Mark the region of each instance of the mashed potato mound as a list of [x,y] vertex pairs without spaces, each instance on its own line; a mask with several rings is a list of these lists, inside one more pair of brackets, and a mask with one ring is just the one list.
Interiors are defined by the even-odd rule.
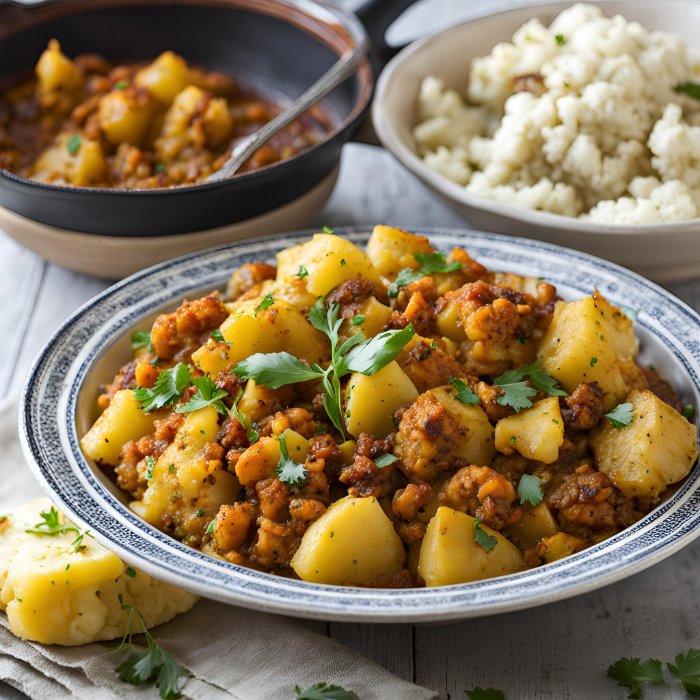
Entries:
[[[55,536],[39,535],[25,532],[42,521],[40,513],[51,508],[50,500],[43,498],[31,501],[0,519],[0,610],[6,611],[12,632],[21,638],[46,644],[78,645],[90,642],[110,640],[123,636],[126,630],[128,612],[120,608],[119,593],[125,604],[131,604],[140,612],[148,628],[161,624],[190,609],[197,602],[198,597],[166,583],[159,582],[141,571],[125,566],[119,558],[87,535],[77,547],[73,544],[78,536],[73,530]],[[61,522],[70,525],[68,519]]]
[[559,14],[548,28],[533,18],[513,35],[512,43],[499,43],[489,55],[472,60],[466,99],[432,75],[422,80],[417,107],[418,123],[413,133],[417,148],[426,165],[478,195],[529,209],[585,218],[590,221],[623,224],[645,224],[687,220],[700,216],[700,101],[674,90],[680,84],[700,81],[700,65],[690,57],[683,42],[674,35],[648,29],[619,15],[607,18],[599,6],[578,3]]

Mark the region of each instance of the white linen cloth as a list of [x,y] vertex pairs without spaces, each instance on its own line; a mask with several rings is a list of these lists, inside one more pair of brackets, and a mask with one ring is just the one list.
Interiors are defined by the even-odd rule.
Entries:
[[[194,675],[181,682],[182,696],[196,700],[293,700],[295,685],[304,689],[323,681],[354,691],[360,700],[436,700],[434,692],[399,679],[380,666],[305,626],[303,621],[252,611],[202,599],[193,609],[153,631],[155,639]],[[0,678],[36,700],[113,700],[117,698],[159,698],[158,691],[152,683],[134,687],[120,681],[114,669],[126,656],[107,653],[112,644],[96,643],[78,647],[47,646],[21,640],[10,633],[6,614],[0,612]],[[0,404],[0,512],[43,494],[23,459],[17,433],[17,405],[15,401],[5,401]]]

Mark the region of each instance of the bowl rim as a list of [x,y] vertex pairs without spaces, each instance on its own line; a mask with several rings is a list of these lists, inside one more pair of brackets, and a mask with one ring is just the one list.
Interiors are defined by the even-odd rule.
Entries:
[[[453,620],[527,608],[587,592],[635,573],[665,558],[700,534],[700,467],[697,463],[680,489],[640,521],[603,542],[566,559],[528,571],[494,579],[442,587],[400,590],[366,589],[308,583],[274,576],[225,562],[189,548],[143,522],[106,489],[79,450],[75,410],[77,397],[92,364],[119,336],[164,304],[178,304],[183,293],[214,286],[247,256],[261,257],[306,239],[315,231],[304,231],[259,241],[249,240],[200,251],[148,268],[114,285],[84,304],[58,329],[35,358],[20,399],[19,432],[24,455],[43,489],[72,520],[95,533],[95,538],[127,562],[157,578],[224,602],[300,617],[361,622],[420,622]],[[661,287],[619,266],[586,254],[549,243],[461,229],[406,227],[419,234],[432,236],[440,249],[452,244],[467,245],[477,259],[499,260],[511,270],[537,266],[551,281],[590,293],[593,284],[609,295],[625,285],[638,304],[648,302],[650,308],[639,313],[638,321],[681,366],[695,396],[700,396],[700,341],[700,315]],[[359,244],[366,243],[371,226],[336,227],[335,232]],[[106,317],[111,302],[126,315]],[[100,341],[98,331],[110,329]],[[202,279],[191,277],[199,269]]]
[[[62,3],[58,12],[61,16],[87,13],[108,7],[128,10],[130,5],[142,6],[147,5],[159,6],[163,5],[218,8],[234,11],[247,11],[278,18],[304,32],[339,56],[342,46],[353,40],[338,18],[352,13],[342,12],[337,8],[316,3],[309,0],[198,0],[97,0],[84,0],[80,3]],[[365,55],[348,80],[358,80],[358,95],[350,111],[316,143],[290,157],[249,171],[241,172],[220,180],[149,189],[121,189],[105,187],[82,187],[71,185],[59,185],[31,180],[0,167],[0,187],[3,178],[20,185],[50,192],[78,194],[98,194],[118,197],[139,196],[172,196],[184,191],[189,192],[215,189],[240,180],[254,180],[272,170],[295,164],[300,160],[333,141],[360,119],[371,103],[374,94],[375,78],[369,59]],[[41,23],[31,17],[0,37],[0,43],[9,37]],[[57,11],[51,6],[51,14],[42,22],[47,24]],[[312,31],[312,24],[325,28],[328,32]],[[30,11],[35,13],[48,7],[45,3]],[[290,16],[281,17],[283,7],[290,9]],[[332,34],[336,42],[329,41]],[[304,17],[311,21],[301,22]],[[355,18],[355,24],[361,24]]]
[[[495,12],[476,15],[464,21],[416,40],[405,47],[388,62],[376,81],[375,94],[371,108],[372,123],[380,143],[408,170],[444,197],[469,207],[534,226],[543,226],[550,229],[565,229],[584,234],[609,236],[615,234],[626,236],[639,235],[644,237],[664,233],[672,233],[678,236],[698,236],[698,230],[687,230],[693,227],[700,230],[700,216],[686,221],[645,224],[618,224],[593,222],[544,211],[523,209],[509,203],[491,199],[470,193],[462,186],[428,167],[418,155],[404,143],[386,114],[385,104],[397,70],[405,61],[418,52],[428,51],[447,35],[464,31],[466,27],[494,21],[503,16],[522,13],[552,11],[559,13],[573,3],[560,0],[556,2],[543,2],[506,8]],[[597,0],[596,4],[605,9],[611,6],[624,4],[629,6],[659,8],[658,2],[650,0]],[[694,6],[694,0],[666,0],[678,6]]]

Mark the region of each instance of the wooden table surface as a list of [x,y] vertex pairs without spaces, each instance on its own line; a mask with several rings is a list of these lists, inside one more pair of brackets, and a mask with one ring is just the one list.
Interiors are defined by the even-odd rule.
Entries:
[[[604,675],[608,665],[622,656],[654,657],[666,661],[700,642],[700,540],[658,565],[617,584],[574,599],[513,614],[484,618],[444,627],[331,623],[308,623],[402,677],[438,691],[441,698],[466,698],[463,689],[492,686],[504,690],[509,700],[551,699],[562,700],[623,699],[627,694]],[[108,281],[75,273],[48,263],[0,233],[0,397],[19,392],[33,357],[59,324],[81,304],[109,285]],[[468,227],[464,221],[432,197],[378,147],[350,144],[344,149],[338,186],[314,226],[383,223],[408,227],[426,225]],[[671,285],[672,291],[696,308],[700,308],[700,280]],[[679,686],[674,683],[647,687],[644,698],[654,700],[683,697]],[[0,682],[0,699],[23,697]]]

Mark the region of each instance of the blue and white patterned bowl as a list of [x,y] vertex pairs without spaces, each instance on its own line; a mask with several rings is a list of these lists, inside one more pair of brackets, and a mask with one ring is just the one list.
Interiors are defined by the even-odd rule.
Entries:
[[[628,576],[664,559],[700,534],[700,469],[696,465],[681,489],[642,520],[612,538],[567,559],[508,577],[446,587],[403,590],[383,590],[319,585],[277,577],[228,563],[190,549],[145,523],[127,508],[125,496],[80,452],[79,439],[95,418],[95,404],[99,383],[112,377],[117,368],[130,358],[130,331],[145,328],[158,313],[176,308],[180,301],[224,285],[232,270],[244,263],[274,259],[275,252],[308,239],[308,232],[209,249],[147,269],[119,283],[83,306],[58,330],[37,357],[23,392],[20,414],[20,433],[25,454],[39,482],[59,508],[124,560],[158,578],[223,602],[299,617],[368,622],[418,622],[454,620],[526,608],[587,592]],[[636,327],[643,363],[651,363],[670,381],[682,400],[700,407],[700,316],[660,287],[620,267],[585,254],[544,243],[484,233],[437,229],[414,231],[429,237],[436,248],[446,252],[454,246],[464,247],[487,268],[546,277],[567,300],[590,295],[595,288],[614,303],[640,309]],[[335,232],[361,245],[367,242],[369,227],[350,227]]]

